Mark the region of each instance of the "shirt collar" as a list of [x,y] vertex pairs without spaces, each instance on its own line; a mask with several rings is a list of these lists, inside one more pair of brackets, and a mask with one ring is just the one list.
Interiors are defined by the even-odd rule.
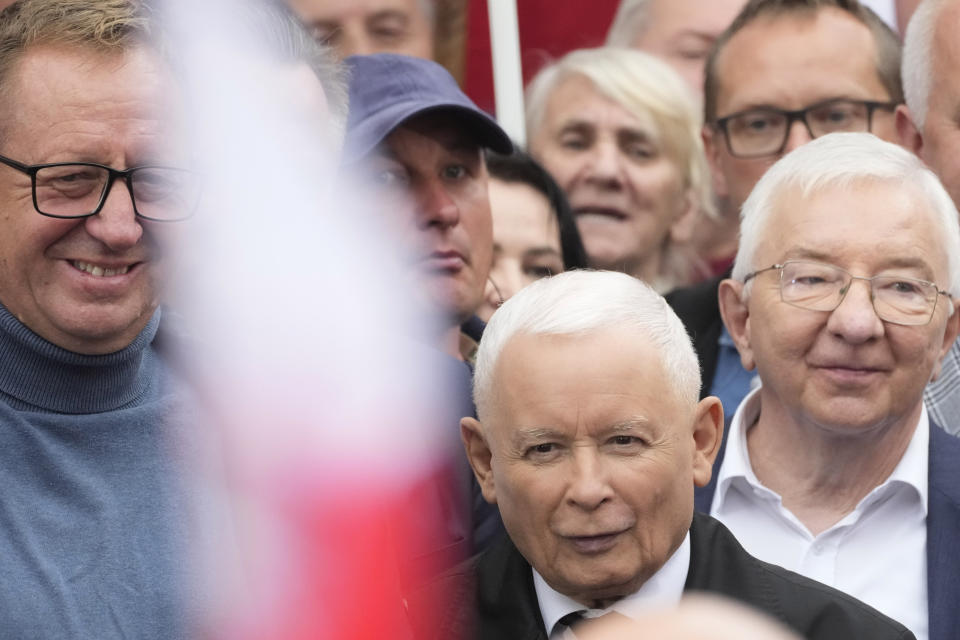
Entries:
[[[721,511],[731,485],[738,479],[745,481],[754,489],[775,496],[773,492],[762,485],[753,471],[747,447],[746,432],[756,421],[760,412],[760,388],[756,388],[747,395],[737,409],[730,426],[726,451],[718,473],[716,494],[710,513]],[[922,509],[926,514],[928,501],[929,429],[929,419],[926,407],[922,406],[918,424],[902,457],[888,478],[863,499],[869,500],[878,493],[888,491],[890,487],[898,485],[912,487],[919,499]]]
[[928,499],[929,467],[929,449],[930,427],[928,412],[924,404],[921,411],[919,422],[903,455],[886,482],[882,486],[896,484],[900,484],[914,489],[918,495],[923,513],[927,514]]
[[730,425],[725,454],[718,472],[716,493],[711,513],[719,511],[722,507],[730,485],[738,478],[745,479],[752,487],[763,487],[752,470],[746,444],[746,430],[755,423],[759,415],[760,409],[760,387],[749,392],[737,408]]
[[567,614],[580,611],[588,618],[597,617],[611,611],[616,611],[629,617],[633,617],[650,608],[676,605],[680,600],[689,570],[690,558],[690,538],[689,530],[680,546],[661,568],[642,585],[638,591],[616,602],[607,609],[585,609],[584,605],[553,589],[536,570],[532,569],[535,590],[546,632],[550,635],[558,621]]

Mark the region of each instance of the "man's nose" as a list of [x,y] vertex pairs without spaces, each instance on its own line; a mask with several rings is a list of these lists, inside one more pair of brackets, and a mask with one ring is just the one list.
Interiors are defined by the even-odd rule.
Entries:
[[418,212],[418,226],[425,228],[436,226],[444,228],[456,226],[460,220],[460,211],[457,203],[439,179],[425,181],[415,187]]
[[813,139],[807,126],[801,118],[793,121],[790,125],[786,142],[783,152],[784,155],[809,142]]
[[141,240],[143,233],[143,228],[140,221],[136,215],[132,195],[125,180],[117,178],[109,185],[106,199],[98,214],[88,217],[85,222],[85,226],[88,233],[113,251],[122,252],[134,246]]
[[338,25],[339,39],[336,45],[344,58],[354,55],[366,55],[378,52],[371,39],[367,34],[365,25],[359,26],[350,23]]
[[567,493],[567,500],[582,509],[593,510],[614,496],[610,485],[606,467],[597,448],[593,445],[575,446],[573,453],[573,465]]
[[828,329],[849,343],[856,344],[864,343],[871,339],[882,336],[884,329],[883,323],[876,313],[872,298],[871,283],[867,280],[855,278],[847,285],[848,289],[840,304],[830,315],[828,321]]

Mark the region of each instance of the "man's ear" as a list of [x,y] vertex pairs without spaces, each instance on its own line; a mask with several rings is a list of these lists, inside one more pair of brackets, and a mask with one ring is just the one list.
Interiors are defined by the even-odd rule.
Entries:
[[724,143],[721,132],[717,131],[709,124],[704,124],[701,129],[701,136],[703,143],[706,156],[709,164],[712,184],[714,193],[718,198],[725,198],[729,197],[729,189],[724,175],[721,169],[719,157],[722,152],[721,147]]
[[460,424],[461,435],[467,457],[486,501],[492,504],[496,504],[496,496],[492,470],[492,453],[489,445],[485,438],[481,423],[470,417],[463,417]]
[[922,157],[921,153],[923,145],[922,135],[915,125],[909,109],[906,105],[902,104],[896,108],[895,115],[895,125],[901,146],[911,151],[918,156]]
[[693,469],[695,486],[702,487],[709,483],[712,475],[712,468],[720,447],[724,426],[724,416],[721,402],[717,397],[711,396],[700,401],[696,408],[693,438],[695,445]]
[[751,345],[749,306],[742,296],[744,283],[731,279],[725,279],[720,283],[718,293],[718,301],[723,322],[731,336],[740,354],[742,366],[748,371],[754,369],[756,365]]
[[947,318],[947,322],[943,339],[939,352],[939,356],[936,361],[932,372],[930,380],[935,380],[940,376],[942,365],[942,361],[955,342],[960,331],[960,300],[956,301],[951,299],[950,303],[953,307],[953,312],[951,316]]

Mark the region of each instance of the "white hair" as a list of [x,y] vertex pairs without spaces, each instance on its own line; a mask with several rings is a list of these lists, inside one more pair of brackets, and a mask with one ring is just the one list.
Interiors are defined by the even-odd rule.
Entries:
[[769,265],[755,265],[756,252],[771,217],[785,191],[798,190],[803,198],[830,188],[846,188],[862,182],[877,182],[901,188],[926,205],[921,208],[929,213],[941,229],[942,247],[947,258],[949,282],[946,288],[952,297],[960,299],[960,224],[956,207],[935,174],[925,167],[919,158],[901,147],[884,141],[869,133],[832,133],[816,139],[794,150],[775,163],[761,178],[742,207],[739,248],[731,277],[741,281],[752,271]]
[[606,38],[606,46],[627,47],[632,46],[637,37],[644,32],[649,25],[646,24],[651,0],[621,0],[618,8]]
[[516,335],[555,335],[588,334],[603,330],[624,328],[636,330],[639,339],[648,339],[661,354],[663,370],[682,401],[696,404],[700,390],[700,370],[696,354],[683,324],[663,298],[642,281],[620,272],[581,270],[573,270],[533,282],[506,301],[493,315],[485,330],[478,349],[474,378],[473,397],[481,422],[488,413],[492,399],[493,377],[497,362],[505,345]]
[[933,55],[933,42],[939,15],[947,4],[946,0],[923,0],[913,14],[905,32],[901,66],[901,73],[904,91],[904,97],[916,127],[922,132],[926,118],[933,79],[932,59]]

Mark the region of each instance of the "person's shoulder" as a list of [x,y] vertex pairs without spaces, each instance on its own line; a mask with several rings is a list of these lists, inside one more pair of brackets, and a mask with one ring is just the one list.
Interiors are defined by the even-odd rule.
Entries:
[[667,302],[684,323],[689,326],[699,318],[711,319],[715,316],[719,318],[719,308],[717,299],[719,284],[729,274],[724,274],[690,286],[672,290],[664,296]]
[[470,640],[474,637],[476,588],[478,557],[473,557],[441,573],[404,594],[403,603],[415,640]]
[[774,591],[780,593],[783,601],[789,603],[789,615],[801,624],[805,633],[817,632],[807,637],[815,638],[866,637],[877,639],[883,638],[910,639],[915,637],[906,627],[852,596],[839,590],[773,564],[756,560],[758,569],[767,575]]
[[691,535],[696,537],[694,548],[700,556],[709,555],[705,568],[701,566],[697,582],[707,590],[724,594],[766,611],[811,640],[827,640],[850,637],[879,639],[884,638],[907,640],[915,637],[906,627],[846,593],[776,565],[759,560],[748,553],[724,525],[710,516],[696,513]]

